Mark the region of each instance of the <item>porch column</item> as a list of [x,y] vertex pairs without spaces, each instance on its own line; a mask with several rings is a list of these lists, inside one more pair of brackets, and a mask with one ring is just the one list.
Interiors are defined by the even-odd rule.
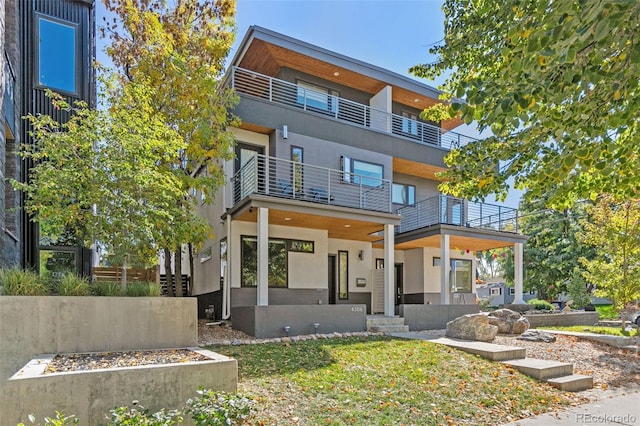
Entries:
[[447,234],[441,234],[440,241],[441,256],[440,257],[441,286],[441,304],[446,305],[450,304],[449,289],[449,279],[451,267],[450,254],[450,236]]
[[257,306],[268,306],[268,237],[268,217],[269,209],[261,207],[257,209]]
[[393,317],[395,313],[394,276],[395,267],[394,256],[394,247],[395,243],[394,232],[394,224],[385,224],[384,227],[384,290],[384,315],[388,317]]
[[523,299],[523,243],[514,243],[514,290],[515,292],[513,304],[525,304],[525,301]]

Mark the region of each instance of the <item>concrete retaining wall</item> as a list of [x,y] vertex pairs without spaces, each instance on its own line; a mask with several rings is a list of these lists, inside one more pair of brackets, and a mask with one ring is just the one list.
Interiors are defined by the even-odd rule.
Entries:
[[[115,407],[124,405],[132,407],[132,401],[137,400],[141,406],[153,413],[163,408],[168,409],[183,408],[186,400],[195,396],[198,387],[229,392],[235,392],[237,385],[237,364],[236,360],[208,351],[191,348],[212,359],[208,361],[188,362],[184,363],[47,374],[24,374],[28,367],[11,378],[7,383],[7,389],[12,395],[12,403],[3,408],[3,424],[14,425],[21,421],[29,424],[27,414],[34,414],[39,421],[46,416],[52,416],[56,410],[68,415],[72,414],[80,420],[80,424],[105,424],[109,411]],[[35,359],[35,363],[40,362],[42,372],[47,364]]]
[[532,328],[548,326],[561,326],[584,325],[593,325],[598,322],[599,317],[597,312],[570,312],[568,313],[542,314],[526,314],[524,315],[528,320]]
[[115,350],[170,348],[197,346],[197,302],[195,298],[133,297],[87,297],[35,296],[0,296],[0,383],[9,378],[35,356],[46,353],[96,352]]
[[310,334],[315,333],[314,323],[319,324],[317,333],[346,332],[366,331],[366,305],[357,305],[285,305],[251,306],[234,307],[231,311],[231,316],[233,327],[257,338],[274,337],[286,337],[287,333],[284,329],[285,325],[290,327],[288,334],[292,336]]
[[446,323],[465,314],[479,313],[479,305],[418,305],[406,304],[408,305],[400,305],[400,315],[404,317],[405,321],[405,325],[409,326],[410,330],[425,330],[442,329],[446,328]]

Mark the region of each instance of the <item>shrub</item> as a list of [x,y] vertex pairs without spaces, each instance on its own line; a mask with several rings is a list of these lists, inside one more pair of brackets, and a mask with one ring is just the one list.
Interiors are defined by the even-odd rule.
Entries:
[[0,286],[3,287],[3,294],[8,295],[41,296],[50,294],[49,289],[40,276],[36,273],[32,271],[19,269],[20,268],[13,268],[9,269],[0,269]]
[[171,410],[167,412],[163,409],[157,412],[153,413],[141,406],[136,406],[138,401],[133,401],[134,407],[130,409],[127,407],[120,407],[110,410],[111,418],[107,425],[112,426],[118,426],[122,425],[133,426],[159,426],[172,425],[182,423],[182,418],[179,411],[175,410]]
[[149,287],[149,292],[148,296],[155,297],[160,297],[162,294],[162,289],[160,285],[160,284],[154,282],[150,282],[148,283]]
[[150,296],[151,286],[156,285],[155,283],[143,282],[132,282],[127,284],[124,295],[130,297],[143,297]]
[[104,282],[96,282],[90,285],[90,290],[92,295],[99,296],[117,297],[122,295],[121,284],[117,282],[110,282],[106,281]]
[[236,394],[230,394],[222,392],[215,392],[212,390],[207,390],[199,389],[197,392],[200,396],[187,400],[187,406],[185,413],[190,415],[196,426],[215,426],[222,425],[243,424],[250,414],[252,407],[252,402],[249,398]]
[[55,289],[55,293],[61,296],[87,296],[91,294],[89,284],[87,280],[72,273],[67,273],[61,280],[56,283]]
[[479,297],[477,303],[480,310],[483,311],[490,310],[491,305],[492,307],[492,302],[493,298],[491,297],[481,297],[480,299]]
[[550,303],[544,300],[534,299],[532,299],[527,302],[527,304],[531,305],[537,310],[555,310],[555,306]]
[[[79,419],[75,418],[72,414],[71,416],[66,416],[62,413],[55,411],[55,418],[45,417],[44,419],[45,425],[60,426],[64,426],[68,425],[79,424]],[[34,415],[30,414],[28,417],[31,424],[36,424],[36,419]],[[21,422],[22,423],[18,423],[18,426],[25,426],[25,424]]]

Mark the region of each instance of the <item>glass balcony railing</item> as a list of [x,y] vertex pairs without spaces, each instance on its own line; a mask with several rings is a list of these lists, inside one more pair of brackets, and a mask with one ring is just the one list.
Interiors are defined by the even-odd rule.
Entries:
[[462,146],[477,139],[454,132],[445,130],[427,123],[372,108],[369,106],[323,92],[318,91],[241,68],[235,67],[231,70],[231,85],[240,94],[252,96],[271,102],[320,114],[344,123],[383,132],[418,143],[437,146],[448,150],[457,147]]

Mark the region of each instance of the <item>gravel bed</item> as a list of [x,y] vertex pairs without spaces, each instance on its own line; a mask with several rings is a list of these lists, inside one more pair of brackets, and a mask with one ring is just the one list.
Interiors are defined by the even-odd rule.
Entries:
[[48,366],[44,373],[46,374],[73,371],[82,371],[111,368],[140,366],[201,361],[209,360],[210,358],[193,351],[185,349],[173,349],[167,350],[126,351],[120,352],[86,353],[62,354],[56,355]]

